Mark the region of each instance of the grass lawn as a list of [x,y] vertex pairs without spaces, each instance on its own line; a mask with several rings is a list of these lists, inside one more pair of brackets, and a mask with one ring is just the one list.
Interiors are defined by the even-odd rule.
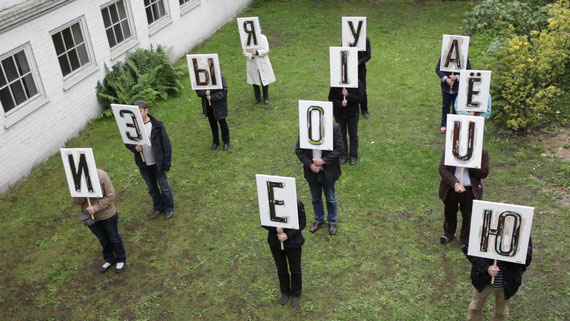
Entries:
[[[78,222],[79,209],[72,204],[59,154],[55,155],[0,198],[0,320],[166,320],[463,320],[471,297],[470,266],[456,241],[442,247],[437,240],[442,233],[443,205],[437,195],[439,175],[437,170],[445,137],[439,133],[441,94],[434,68],[440,53],[442,34],[461,34],[460,22],[471,3],[466,1],[428,1],[423,5],[406,0],[333,1],[270,0],[239,15],[258,16],[271,45],[270,56],[278,81],[270,86],[270,105],[253,105],[253,91],[245,81],[245,65],[235,21],[231,21],[191,53],[218,53],[229,88],[229,118],[231,149],[210,151],[211,135],[208,122],[201,114],[200,102],[186,78],[182,96],[151,107],[150,112],[164,122],[173,144],[173,166],[169,175],[176,206],[174,219],[149,221],[151,202],[130,151],[124,148],[113,118],[91,122],[80,136],[68,142],[67,147],[93,147],[98,167],[110,173],[117,193],[116,204],[120,217],[120,229],[128,255],[127,269],[122,275],[98,273],[102,261],[99,244],[93,234]],[[266,241],[267,231],[259,227],[255,173],[296,177],[298,195],[307,207],[308,225],[313,221],[310,193],[294,150],[297,135],[299,99],[327,100],[329,79],[328,47],[340,44],[341,16],[367,16],[373,56],[368,65],[368,90],[371,118],[359,121],[360,155],[357,166],[344,165],[337,187],[339,206],[339,232],[334,238],[323,229],[312,235],[306,228],[303,252],[303,293],[299,309],[277,305],[279,291],[276,270]],[[484,143],[490,153],[491,173],[485,181],[485,201],[511,200],[516,204],[536,207],[533,229],[534,261],[523,277],[523,285],[511,301],[511,320],[562,320],[570,318],[569,245],[569,162],[541,155],[546,150],[536,141],[504,134],[490,123]],[[485,69],[487,39],[473,37],[469,54],[474,68]],[[484,311],[489,320],[492,303]],[[187,71],[185,58],[178,63]]]

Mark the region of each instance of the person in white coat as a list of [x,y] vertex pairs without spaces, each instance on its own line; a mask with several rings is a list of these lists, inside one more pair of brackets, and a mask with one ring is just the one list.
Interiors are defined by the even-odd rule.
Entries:
[[262,34],[260,40],[260,45],[258,49],[249,49],[243,51],[245,57],[247,57],[247,83],[252,84],[254,89],[255,99],[256,104],[261,101],[260,85],[263,87],[263,97],[265,105],[269,103],[268,90],[268,85],[276,80],[268,55],[269,51],[269,44],[266,36]]

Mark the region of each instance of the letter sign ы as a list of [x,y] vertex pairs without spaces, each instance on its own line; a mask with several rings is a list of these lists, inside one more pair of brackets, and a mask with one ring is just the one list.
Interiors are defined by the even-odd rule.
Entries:
[[447,117],[448,129],[446,133],[446,143],[444,163],[447,166],[459,166],[469,168],[481,168],[482,148],[484,125],[484,118],[479,116],[466,116],[450,114]]
[[491,71],[483,70],[462,70],[460,73],[460,80],[457,100],[457,111],[480,112],[487,112],[488,106],[491,77]]
[[187,59],[191,84],[193,90],[221,89],[223,88],[218,56],[217,54],[193,54],[191,55],[186,55]]
[[138,105],[127,105],[111,104],[113,112],[124,143],[126,144],[143,145],[151,145]]
[[326,101],[315,101],[299,100],[299,137],[300,147],[306,149],[333,150],[333,109],[332,102]]
[[366,51],[366,17],[342,17],[342,47],[356,47],[360,51]]
[[440,70],[443,71],[454,72],[458,73],[467,67],[467,63],[469,43],[470,38],[466,36],[448,35],[443,35],[441,56],[440,59]]
[[298,229],[299,225],[297,205],[295,178],[265,175],[256,174],[256,178],[260,215],[260,221],[262,226],[270,226],[287,228],[292,229]]
[[70,191],[71,197],[102,197],[102,191],[92,150],[91,148],[61,148],[60,151]]
[[333,87],[354,88],[358,88],[358,50],[354,47],[329,47],[330,59],[330,86]]
[[243,18],[237,18],[238,29],[239,31],[241,44],[243,50],[251,49],[255,49],[259,48],[260,44],[261,33],[261,29],[258,17],[245,17]]
[[474,200],[473,205],[470,232],[468,255],[482,257],[523,264],[525,263],[534,212],[534,208],[510,204],[489,202]]

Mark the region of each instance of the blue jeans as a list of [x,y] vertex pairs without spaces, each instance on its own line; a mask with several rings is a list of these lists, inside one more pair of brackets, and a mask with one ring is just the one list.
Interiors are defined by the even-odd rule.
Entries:
[[327,219],[329,224],[337,224],[337,201],[336,197],[335,192],[334,182],[331,183],[326,180],[324,173],[320,172],[316,177],[318,178],[309,183],[310,190],[312,198],[312,202],[314,211],[314,218],[316,222],[322,223],[324,220],[324,210],[322,196],[322,191],[324,191],[327,207],[328,217]]
[[[450,112],[450,108],[454,103],[457,96],[457,93],[453,94],[451,94],[445,91],[442,91],[442,110],[441,127],[447,127],[447,116]],[[453,109],[453,114],[455,114],[455,109]]]
[[105,220],[97,221],[92,225],[88,227],[99,240],[103,248],[103,257],[105,261],[112,264],[117,263],[126,262],[126,254],[123,243],[118,231],[118,215],[116,212],[113,216]]
[[153,209],[160,211],[172,211],[174,208],[173,198],[171,189],[168,183],[166,173],[159,171],[155,165],[139,168],[140,172],[147,185],[149,193],[153,201]]

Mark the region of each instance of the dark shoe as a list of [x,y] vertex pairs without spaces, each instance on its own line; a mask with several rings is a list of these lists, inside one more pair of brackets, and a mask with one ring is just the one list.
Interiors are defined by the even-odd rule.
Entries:
[[296,308],[299,304],[300,298],[299,296],[293,296],[291,299],[291,306],[292,308]]
[[350,165],[355,165],[357,161],[357,158],[355,158],[351,157],[350,161]]
[[339,162],[340,162],[341,165],[344,165],[346,163],[347,159],[348,158],[342,157],[341,157]]
[[329,234],[332,235],[336,235],[337,231],[337,224],[332,224],[330,225],[329,226]]
[[279,304],[284,305],[286,305],[289,301],[289,296],[284,294],[283,294],[279,300]]
[[254,104],[258,104],[261,100],[260,98],[256,98],[254,102]]
[[364,118],[368,119],[369,118],[369,114],[368,111],[363,111],[362,114],[364,117]]
[[268,98],[265,98],[264,100],[264,104],[267,105],[269,104],[269,102]]
[[219,145],[214,143],[211,148],[211,150],[215,150],[218,146]]
[[105,262],[102,266],[100,270],[100,273],[104,273],[108,271],[107,270],[113,265],[111,263]]
[[445,245],[455,238],[455,234],[454,236],[448,237],[444,235],[439,238],[440,244]]
[[116,274],[119,274],[123,272],[126,266],[126,265],[123,261],[122,265],[121,263],[117,263],[116,268]]
[[461,249],[465,256],[466,254],[467,256],[468,249],[466,244],[462,244]]
[[310,230],[311,233],[315,233],[320,227],[323,223],[324,222],[316,222],[316,221],[311,225]]
[[224,143],[223,148],[224,151],[227,151],[229,148],[229,143]]
[[165,214],[165,219],[167,220],[173,217],[173,212],[171,209],[169,212],[168,210]]
[[160,211],[156,210],[154,210],[150,216],[150,219],[156,219],[160,213]]

